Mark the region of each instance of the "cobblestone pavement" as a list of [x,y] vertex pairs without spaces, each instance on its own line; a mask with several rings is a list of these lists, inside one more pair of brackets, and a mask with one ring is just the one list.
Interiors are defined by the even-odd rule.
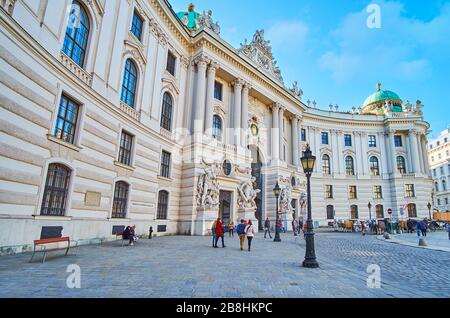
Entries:
[[[450,253],[422,249],[383,242],[371,236],[349,233],[319,232],[316,236],[316,251],[321,268],[317,269],[305,269],[300,266],[305,252],[305,241],[300,237],[294,238],[293,233],[282,234],[283,243],[276,243],[259,235],[254,241],[253,252],[241,252],[238,248],[238,239],[226,239],[227,248],[212,249],[210,237],[163,237],[150,240],[142,240],[132,247],[121,247],[119,242],[75,248],[68,257],[48,257],[44,264],[39,262],[39,255],[34,263],[28,263],[30,254],[0,257],[0,297],[171,297],[175,298],[206,297],[220,298],[249,297],[405,297],[450,297]],[[380,265],[382,285],[380,289],[367,288],[367,267],[371,264]],[[68,274],[67,266],[71,264],[77,264],[81,270],[81,289],[69,289],[66,284]]]
[[[419,247],[419,239],[422,238],[424,238],[427,244],[427,247],[420,247],[421,248],[437,250],[445,251],[450,252],[450,243],[449,236],[448,232],[444,231],[439,231],[435,232],[427,233],[427,236],[425,238],[421,236],[420,238],[419,238],[416,233],[412,233],[399,235],[392,235],[389,241],[393,243],[402,244],[410,246]],[[382,236],[377,238],[382,239]]]

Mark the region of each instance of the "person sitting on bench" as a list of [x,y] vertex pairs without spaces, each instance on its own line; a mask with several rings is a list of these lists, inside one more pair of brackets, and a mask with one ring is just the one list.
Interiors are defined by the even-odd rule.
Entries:
[[124,231],[122,236],[124,240],[129,240],[129,245],[133,246],[134,245],[134,241],[136,241],[135,230],[135,226],[131,227],[132,226],[128,226]]

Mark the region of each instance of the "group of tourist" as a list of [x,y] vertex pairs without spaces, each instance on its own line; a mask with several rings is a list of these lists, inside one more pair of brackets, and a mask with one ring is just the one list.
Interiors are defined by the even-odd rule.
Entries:
[[[228,224],[229,234],[230,237],[234,237],[235,230],[239,238],[240,244],[240,250],[243,251],[244,249],[245,240],[247,237],[248,247],[248,251],[251,252],[251,244],[256,232],[251,220],[247,221],[242,219],[240,224],[237,225],[235,229],[234,222],[232,221]],[[212,228],[213,244],[213,248],[218,248],[218,243],[220,238],[222,244],[222,248],[225,248],[224,236],[225,234],[224,232],[225,226],[221,218],[218,218],[213,224]]]

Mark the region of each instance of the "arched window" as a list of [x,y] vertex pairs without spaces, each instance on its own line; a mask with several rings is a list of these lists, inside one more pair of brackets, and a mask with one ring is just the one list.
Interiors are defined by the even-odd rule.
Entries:
[[383,205],[376,205],[376,218],[379,219],[383,219],[384,217],[384,209]]
[[355,175],[354,166],[354,161],[352,157],[351,156],[347,156],[345,159],[345,161],[346,175],[351,176]]
[[329,175],[331,174],[330,163],[330,159],[329,155],[325,154],[322,157],[322,168],[323,174]]
[[74,0],[72,3],[69,19],[67,24],[63,47],[62,51],[69,57],[77,64],[81,67],[84,67],[88,40],[89,38],[90,24],[88,16],[85,10],[78,0]]
[[435,182],[435,191],[438,192],[439,192],[439,186],[438,182]]
[[222,139],[222,120],[219,115],[214,115],[213,118],[212,131],[213,129],[212,134],[213,138],[220,140]]
[[359,218],[358,211],[358,206],[356,205],[352,205],[351,208],[351,219],[354,220],[358,219]]
[[397,171],[401,174],[405,174],[406,172],[405,158],[402,156],[398,156],[397,159]]
[[442,180],[442,187],[443,191],[446,191],[447,189],[446,184],[446,180]]
[[369,158],[370,170],[372,176],[378,176],[380,175],[379,162],[378,158],[374,156],[373,156]]
[[112,218],[126,218],[127,212],[128,199],[129,191],[129,186],[126,182],[121,181],[117,182],[116,182],[114,194],[112,214]]
[[326,207],[327,215],[327,219],[329,220],[333,220],[335,216],[334,215],[334,207],[333,205],[329,205]]
[[163,100],[161,116],[161,127],[168,131],[171,131],[172,120],[173,106],[173,102],[172,98],[170,94],[166,92],[163,96]]
[[41,207],[41,215],[58,216],[65,216],[66,204],[68,194],[71,174],[71,170],[67,167],[61,164],[55,163],[49,165],[47,175],[45,186],[44,194]]
[[125,67],[122,86],[121,99],[124,103],[133,108],[135,107],[135,98],[137,86],[137,67],[131,59],[127,59],[126,64],[125,62]]
[[167,191],[161,190],[159,193],[158,198],[157,220],[167,220],[169,196],[169,194]]

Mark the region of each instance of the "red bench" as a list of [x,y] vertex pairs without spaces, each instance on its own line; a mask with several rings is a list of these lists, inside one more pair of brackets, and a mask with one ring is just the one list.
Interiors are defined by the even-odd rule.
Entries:
[[[68,237],[63,237],[61,238],[52,238],[48,239],[34,240],[34,247],[33,254],[30,260],[30,262],[32,261],[35,254],[35,253],[42,252],[44,253],[43,260],[43,264],[45,261],[47,252],[49,252],[61,250],[66,250],[65,255],[66,257],[68,253],[70,248],[70,238]],[[67,242],[67,246],[62,247],[58,247],[46,248],[46,244],[58,243],[62,243],[60,242]],[[42,246],[45,248],[41,249],[36,249],[37,246]]]

